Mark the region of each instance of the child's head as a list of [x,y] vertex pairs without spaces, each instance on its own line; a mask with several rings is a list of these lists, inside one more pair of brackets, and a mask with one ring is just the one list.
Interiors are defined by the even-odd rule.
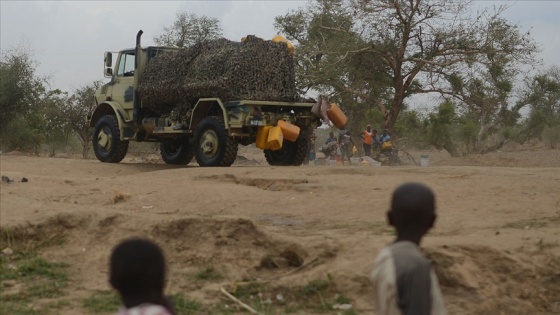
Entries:
[[110,283],[120,294],[123,300],[134,297],[139,298],[147,296],[163,296],[163,291],[165,283],[165,275],[166,271],[165,260],[163,253],[159,246],[149,240],[134,238],[123,241],[114,248],[110,260]]
[[395,226],[396,230],[399,235],[414,235],[421,236],[427,233],[428,230],[433,227],[436,218],[435,209],[435,196],[431,189],[424,185],[419,183],[405,183],[397,188],[392,195],[391,208],[388,213],[388,218],[390,225]]

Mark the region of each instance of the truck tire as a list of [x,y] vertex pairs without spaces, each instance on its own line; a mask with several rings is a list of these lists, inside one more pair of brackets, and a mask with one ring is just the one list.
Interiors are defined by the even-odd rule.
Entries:
[[236,140],[229,138],[221,118],[212,116],[203,119],[198,125],[195,131],[194,138],[194,144],[195,156],[198,163],[201,167],[218,166],[228,167],[233,164],[237,156],[238,144]]
[[116,116],[112,115],[105,115],[98,120],[94,128],[92,140],[93,149],[96,156],[101,162],[116,163],[120,162],[126,155],[128,150],[129,142],[120,140],[120,133]]
[[273,151],[268,149],[264,150],[265,157],[269,165],[276,166],[300,166],[305,160],[307,152],[309,139],[301,137],[294,142],[287,141],[283,141],[282,149]]
[[160,144],[160,150],[161,156],[163,160],[166,164],[173,164],[182,165],[190,163],[194,157],[194,153],[188,139],[179,139],[177,140],[166,140]]

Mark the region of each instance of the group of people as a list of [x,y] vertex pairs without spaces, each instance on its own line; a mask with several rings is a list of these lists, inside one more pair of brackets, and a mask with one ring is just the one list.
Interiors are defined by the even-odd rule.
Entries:
[[[396,229],[396,240],[382,248],[374,262],[370,278],[375,292],[373,297],[378,315],[399,314],[435,315],[446,314],[442,296],[436,275],[429,260],[420,252],[419,245],[424,235],[433,227],[436,220],[434,192],[426,185],[418,183],[405,183],[394,190],[387,215],[388,223]],[[123,306],[117,315],[175,315],[173,306],[164,294],[164,288],[166,280],[166,266],[163,252],[159,246],[150,240],[134,238],[125,240],[115,247],[110,258],[110,268],[109,283],[119,293]]]
[[338,158],[343,164],[346,157],[350,164],[350,158],[353,156],[355,147],[354,142],[348,131],[342,128],[339,132],[338,138],[335,139],[334,132],[330,131],[329,136],[325,142],[325,145],[321,147],[321,151],[326,155],[324,156],[334,160]]
[[[335,137],[334,132],[331,131],[323,146],[319,150],[324,153],[327,158],[340,160],[344,164],[345,159],[350,163],[351,159],[357,152],[357,148],[349,132],[345,129],[341,129],[339,132],[338,138]],[[372,129],[371,125],[367,125],[365,130],[357,135],[362,141],[364,156],[370,157],[374,157],[385,148],[390,147],[392,148],[391,141],[391,135],[387,129],[383,129],[382,133],[378,134],[376,129]],[[315,158],[315,154],[313,150],[313,155]]]
[[391,138],[389,131],[387,129],[383,129],[382,133],[379,135],[376,129],[372,129],[371,125],[367,124],[366,129],[359,134],[363,141],[364,156],[372,156],[372,153],[378,151],[381,146],[385,143],[390,142]]

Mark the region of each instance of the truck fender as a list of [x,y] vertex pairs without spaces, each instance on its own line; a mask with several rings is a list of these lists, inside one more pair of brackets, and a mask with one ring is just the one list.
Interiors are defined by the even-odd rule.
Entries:
[[[229,128],[229,124],[228,115],[224,105],[219,98],[202,98],[198,100],[198,101],[193,110],[193,115],[192,113],[189,129],[194,130],[201,120],[209,116],[222,116],[225,128],[227,131]],[[218,113],[219,110],[222,113]]]
[[124,126],[125,122],[130,120],[127,113],[122,108],[119,104],[111,101],[107,101],[98,105],[91,117],[89,124],[90,127],[94,127],[98,120],[102,117],[106,115],[115,115],[117,119],[119,127],[120,135],[120,140],[124,140],[123,133]]

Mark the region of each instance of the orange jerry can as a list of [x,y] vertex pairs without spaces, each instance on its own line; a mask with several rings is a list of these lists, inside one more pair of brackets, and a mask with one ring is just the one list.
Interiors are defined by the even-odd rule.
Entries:
[[342,111],[337,104],[333,103],[332,103],[330,107],[331,108],[327,110],[327,114],[328,118],[332,121],[335,126],[340,129],[344,127],[348,121],[347,117]]
[[268,138],[268,145],[271,150],[279,150],[282,148],[283,140],[283,136],[282,129],[278,126],[274,126],[276,127],[272,127],[269,129]]
[[297,126],[283,120],[278,120],[277,123],[277,127],[278,125],[281,129],[283,134],[283,138],[288,141],[292,142],[296,141],[299,135],[300,131],[300,127]]
[[268,142],[269,130],[273,127],[271,126],[260,126],[259,128],[258,126],[257,136],[255,144],[256,146],[257,147],[264,150],[265,149],[270,149]]

